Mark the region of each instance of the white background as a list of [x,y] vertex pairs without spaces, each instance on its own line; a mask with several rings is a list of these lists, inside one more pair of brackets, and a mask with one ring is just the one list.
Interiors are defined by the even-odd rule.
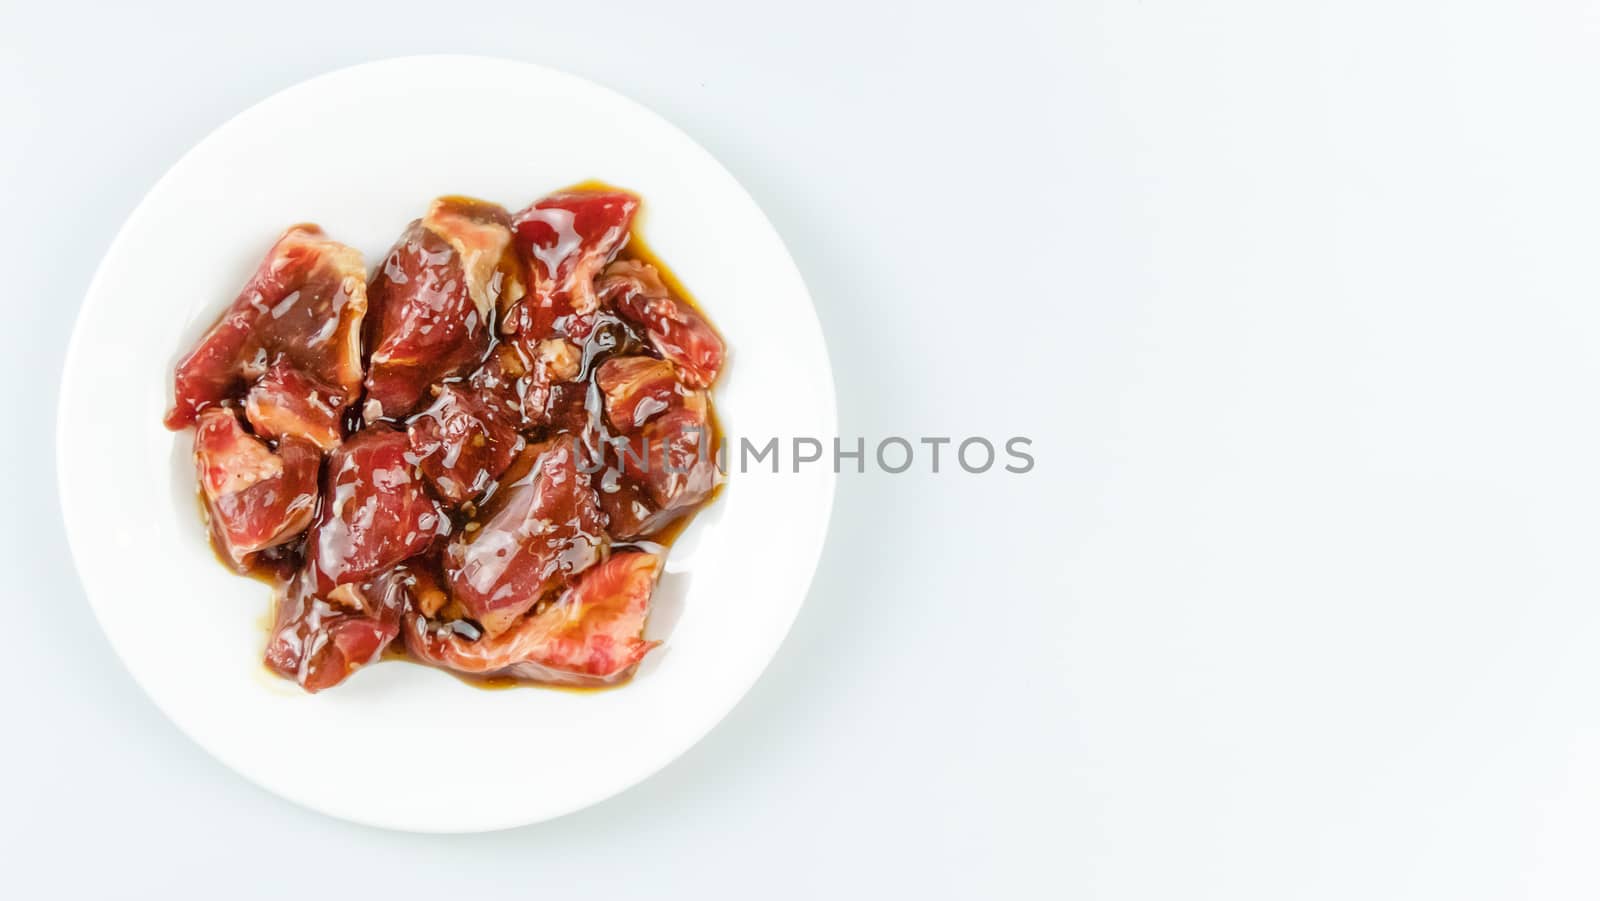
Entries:
[[[9,576],[0,745],[0,853],[8,893],[236,897],[830,897],[1170,899],[1591,899],[1600,894],[1600,272],[1600,15],[1582,3],[1200,3],[918,4],[413,3],[117,4],[101,9],[0,0],[0,359],[9,388],[0,560]],[[614,800],[549,824],[483,836],[423,837],[359,828],[303,811],[249,786],[175,732],[125,674],[96,627],[69,564],[54,496],[54,384],[72,320],[97,258],[141,195],[184,150],[237,110],[309,75],[383,56],[443,50],[530,59],[590,77],[651,105],[703,143],[745,183],[784,235],[815,296],[834,360],[844,435],[1031,435],[1039,466],[1029,475],[844,475],[828,544],[808,605],[769,672],[720,728],[662,774]],[[388,134],[328,138],[402,141],[408,128],[450,127],[447,110],[422,110]],[[105,435],[106,469],[67,478],[116,479],[116,435]],[[505,750],[558,761],[558,747]]]

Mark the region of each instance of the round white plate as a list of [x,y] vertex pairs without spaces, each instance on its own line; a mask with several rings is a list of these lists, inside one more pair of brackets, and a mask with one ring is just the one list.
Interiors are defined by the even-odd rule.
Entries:
[[484,691],[417,664],[381,661],[315,697],[269,674],[260,662],[270,601],[265,584],[231,574],[213,557],[199,519],[188,434],[163,429],[174,362],[232,299],[280,230],[310,220],[375,261],[436,194],[467,193],[517,209],[547,191],[593,177],[636,191],[645,199],[641,233],[697,297],[730,344],[730,363],[715,399],[730,439],[814,436],[827,448],[837,431],[831,373],[817,318],[799,273],[769,221],[733,177],[689,137],[640,105],[579,78],[524,63],[464,57],[420,57],[357,66],[299,84],[238,115],[192,149],[153,188],[117,235],[91,284],[68,351],[59,408],[58,463],[62,504],[76,565],[98,619],[132,675],[181,730],[238,773],[285,798],[338,817],[388,828],[444,832],[481,831],[536,822],[596,803],[650,776],[695,743],[734,706],[772,658],[803,602],[823,543],[835,483],[830,465],[730,473],[727,487],[671,551],[648,634],[667,639],[625,688],[588,694],[537,688]]

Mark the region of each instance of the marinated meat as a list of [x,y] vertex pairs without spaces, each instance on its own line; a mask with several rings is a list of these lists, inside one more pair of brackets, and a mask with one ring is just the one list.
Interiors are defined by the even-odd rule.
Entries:
[[665,410],[632,431],[611,439],[619,473],[601,481],[601,508],[607,513],[611,535],[620,539],[649,536],[697,507],[713,492],[718,480],[709,405],[703,391],[691,390],[672,393]]
[[493,203],[442,197],[408,227],[369,281],[357,253],[306,224],[286,231],[226,312],[178,367],[169,428],[197,425],[194,456],[202,499],[218,553],[235,569],[270,578],[278,591],[264,662],[311,693],[333,687],[395,646],[420,662],[464,675],[579,685],[609,685],[625,680],[655,643],[642,638],[651,598],[674,527],[707,502],[718,484],[716,424],[709,391],[726,359],[718,334],[630,234],[638,198],[609,188],[577,188],[549,195],[512,217]]
[[623,260],[609,265],[596,285],[601,298],[615,304],[618,314],[645,328],[652,345],[661,356],[679,368],[683,382],[692,387],[707,388],[715,381],[725,361],[725,348],[721,339],[707,321],[690,304],[673,297],[652,265],[636,260]]
[[571,442],[559,439],[524,450],[520,460],[527,473],[502,489],[480,522],[474,522],[451,541],[442,558],[451,596],[491,637],[499,633],[566,579],[596,562],[605,546],[604,520],[588,475],[579,470]]
[[512,418],[471,388],[450,384],[443,387],[432,405],[412,418],[408,425],[410,455],[439,497],[448,504],[459,505],[481,496],[510,465],[525,443]]
[[266,665],[280,674],[295,681],[308,692],[316,692],[339,684],[357,668],[376,661],[399,633],[401,619],[407,608],[407,573],[402,567],[361,583],[342,585],[325,595],[317,594],[309,573],[303,573],[291,580],[279,597],[265,656]]
[[468,674],[509,676],[534,681],[574,685],[603,685],[627,676],[655,644],[642,638],[652,593],[661,569],[661,558],[653,553],[619,552],[585,572],[574,585],[543,610],[525,618],[513,628],[496,635],[471,638],[448,625],[440,626],[416,615],[406,617],[405,640],[408,651],[422,661]]
[[599,306],[594,281],[603,267],[612,260],[626,243],[639,199],[626,192],[602,190],[582,190],[553,193],[514,216],[515,248],[532,276],[532,289],[528,297],[514,307],[506,328],[530,343],[561,336],[583,339],[593,326],[593,314]]
[[636,357],[613,357],[600,366],[595,380],[604,395],[608,421],[617,431],[628,432],[641,426],[651,417],[667,409],[680,390],[672,365],[664,360],[640,356]]
[[468,372],[481,361],[491,345],[495,311],[507,281],[507,249],[510,242],[509,216],[501,207],[448,196],[434,201],[424,218],[412,223],[375,273],[368,290],[371,312],[367,327],[367,342],[371,352],[366,380],[368,419],[405,417],[436,382]]
[[647,490],[634,480],[624,478],[616,469],[609,469],[597,481],[597,492],[601,509],[606,515],[608,524],[607,531],[613,540],[621,542],[651,537],[677,520],[682,511],[660,509],[656,507]]
[[340,585],[365,581],[428,549],[440,535],[449,533],[449,521],[444,510],[429,494],[408,457],[409,443],[406,434],[381,424],[367,427],[328,455],[321,511],[307,538],[307,564],[316,592],[328,592]]
[[536,428],[544,419],[550,384],[534,363],[514,341],[506,341],[497,347],[466,382],[487,407],[526,430]]
[[292,367],[281,359],[274,363],[245,396],[245,414],[256,435],[276,439],[295,437],[311,442],[324,451],[333,449],[342,439],[342,418],[351,398],[342,389],[322,383]]
[[164,422],[174,430],[193,424],[200,411],[239,396],[274,365],[284,365],[341,392],[343,397],[355,397],[362,380],[360,337],[367,305],[364,264],[358,251],[326,238],[317,226],[297,225],[284,232],[224,315],[178,365],[175,374],[175,402]]
[[281,442],[276,452],[245,431],[233,411],[214,407],[200,413],[194,444],[194,455],[202,494],[212,532],[221,551],[236,569],[247,570],[254,553],[292,541],[310,524],[317,500],[317,472],[321,454],[313,444],[292,438]]

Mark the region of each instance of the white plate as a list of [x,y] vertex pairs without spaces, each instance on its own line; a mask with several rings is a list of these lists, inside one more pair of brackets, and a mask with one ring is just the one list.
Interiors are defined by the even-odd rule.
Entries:
[[732,437],[815,436],[828,446],[837,429],[830,367],[811,300],[781,240],[752,199],[706,151],[654,113],[593,83],[533,65],[476,58],[422,56],[340,70],[288,89],[230,120],[183,157],[150,192],[115,238],[91,284],[67,354],[57,427],[61,499],[76,565],[98,619],[132,675],[182,731],[241,775],[290,800],[342,818],[396,829],[448,832],[487,830],[537,822],[598,802],[644,779],[690,747],[732,708],[772,658],[803,602],[821,548],[833,493],[832,467],[731,473],[727,487],[672,549],[649,634],[667,636],[626,688],[590,694],[527,688],[486,692],[413,663],[379,662],[331,691],[309,697],[261,667],[270,590],[260,582],[231,575],[212,555],[199,519],[187,434],[162,428],[174,361],[222,311],[284,226],[310,220],[376,260],[434,195],[463,192],[518,208],[547,191],[593,177],[639,192],[646,202],[641,232],[696,296],[730,343],[730,365],[716,395],[725,428]]

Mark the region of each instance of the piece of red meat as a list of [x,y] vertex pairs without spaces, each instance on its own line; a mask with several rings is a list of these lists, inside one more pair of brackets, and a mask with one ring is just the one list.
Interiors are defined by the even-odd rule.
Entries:
[[652,265],[635,260],[621,260],[608,266],[595,286],[601,300],[614,304],[619,315],[643,327],[652,346],[666,359],[678,367],[680,380],[691,387],[708,388],[716,380],[725,361],[725,348],[722,340],[704,317],[688,303],[674,298]]
[[297,437],[313,443],[325,451],[337,446],[342,439],[342,416],[351,399],[342,389],[322,383],[291,367],[286,360],[279,359],[250,389],[245,400],[245,415],[257,435],[269,438]]
[[623,477],[616,469],[610,469],[595,479],[600,506],[607,518],[607,533],[615,541],[628,541],[651,536],[682,515],[682,509],[663,510],[656,507],[647,490],[635,480]]
[[310,574],[304,571],[288,583],[277,599],[274,623],[265,654],[265,663],[274,671],[297,682],[305,690],[313,693],[339,684],[355,670],[376,660],[398,635],[402,617],[407,611],[408,575],[403,566],[361,583],[342,585],[325,595],[316,594]]
[[579,346],[564,338],[551,338],[531,344],[524,343],[519,336],[513,336],[500,344],[480,368],[467,381],[494,410],[506,413],[526,431],[550,424],[550,406],[553,388],[569,382],[581,374],[584,352]]
[[710,401],[705,391],[683,390],[670,397],[667,408],[638,428],[610,438],[609,453],[617,465],[596,480],[601,507],[608,517],[608,534],[617,541],[650,536],[703,502],[719,482],[714,434],[710,422]]
[[438,625],[417,614],[407,616],[404,635],[408,651],[423,662],[470,674],[507,676],[538,682],[574,685],[603,685],[625,678],[656,643],[641,637],[650,608],[650,599],[661,570],[661,558],[653,554],[631,551],[618,553],[584,572],[577,581],[547,608],[533,614],[497,636],[468,637],[448,624]]
[[604,522],[589,476],[578,468],[571,439],[563,437],[524,449],[512,471],[523,474],[497,492],[486,507],[480,520],[469,525],[446,546],[442,561],[451,597],[490,635],[498,634],[548,593],[595,562],[605,547]]
[[705,498],[716,484],[717,474],[709,413],[709,401],[704,392],[696,391],[684,395],[668,409],[625,438],[628,447],[618,449],[619,466],[624,474],[644,486],[654,504],[660,509],[691,508]]
[[378,423],[358,432],[329,454],[324,482],[324,503],[307,539],[307,565],[315,580],[313,587],[316,592],[331,592],[336,586],[367,580],[426,550],[436,538],[449,532],[449,522],[442,507],[431,497],[408,457],[409,445],[406,433]]
[[319,450],[310,443],[291,438],[283,441],[275,453],[264,442],[246,432],[233,411],[215,406],[200,413],[194,445],[196,467],[211,530],[222,551],[238,570],[247,571],[254,553],[291,541],[309,525],[316,506]]
[[521,430],[532,430],[542,423],[550,386],[540,369],[515,341],[505,341],[496,346],[485,361],[466,380],[467,385],[487,407]]
[[230,307],[175,369],[175,402],[165,419],[167,427],[175,430],[194,423],[199,411],[239,395],[271,366],[279,362],[352,398],[361,386],[361,328],[367,305],[365,270],[359,251],[329,239],[315,225],[296,225],[281,236]]
[[448,196],[434,201],[423,218],[412,223],[375,273],[367,292],[371,309],[367,324],[367,344],[371,350],[366,380],[368,420],[405,417],[426,396],[429,386],[443,379],[464,374],[481,362],[491,343],[494,315],[505,283],[506,250],[510,242],[509,215],[497,205]]
[[621,191],[597,190],[555,192],[513,216],[514,244],[531,277],[532,291],[512,309],[506,328],[531,344],[552,337],[584,338],[593,326],[593,314],[599,305],[593,280],[629,240],[631,222],[639,204],[637,196]]
[[659,507],[666,508],[683,508],[695,506],[707,496],[717,480],[713,443],[705,399],[702,395],[691,395],[683,406],[674,408],[647,423],[641,430],[649,445],[650,469],[642,480]]
[[411,456],[440,497],[453,506],[478,497],[508,468],[525,443],[513,419],[469,386],[446,384],[432,405],[411,418],[407,427]]
[[607,420],[620,432],[629,432],[640,427],[651,417],[666,410],[681,392],[671,363],[650,357],[632,356],[607,359],[596,371],[595,380],[605,398]]

